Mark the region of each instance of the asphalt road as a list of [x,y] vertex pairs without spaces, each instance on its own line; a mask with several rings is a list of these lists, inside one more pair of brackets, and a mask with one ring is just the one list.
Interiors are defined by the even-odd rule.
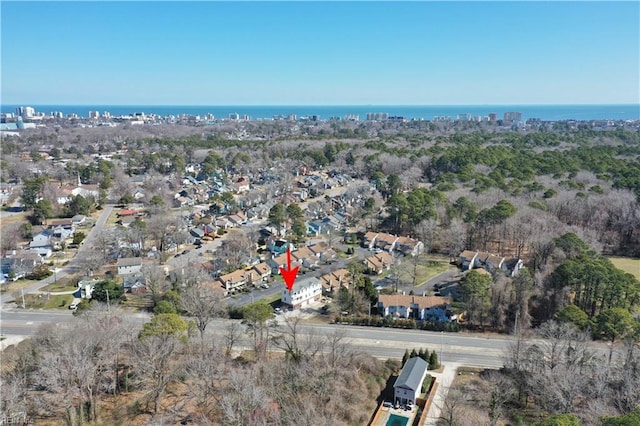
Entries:
[[[88,248],[92,246],[96,240],[97,236],[104,227],[114,207],[113,205],[105,205],[100,216],[85,238],[80,249],[74,258],[64,267],[60,269],[54,274],[38,282],[23,289],[25,294],[38,291],[43,287],[65,277],[72,272],[79,270],[80,266],[85,259],[89,251]],[[4,304],[15,299],[11,293],[0,294],[0,310],[4,309]]]
[[[425,348],[438,351],[441,360],[482,367],[500,367],[503,362],[504,350],[510,342],[508,338],[488,338],[457,334],[383,328],[374,328],[327,324],[305,323],[301,330],[301,334],[328,335],[338,329],[344,332],[346,343],[355,350],[380,358],[401,358],[405,350]],[[45,311],[12,309],[3,311],[0,323],[0,332],[6,336],[33,336],[41,325],[51,323],[67,323],[73,321],[80,321],[82,317],[74,317],[71,312]],[[232,320],[219,319],[212,322],[206,330],[215,335],[223,333],[226,325]],[[143,322],[148,315],[138,315]],[[250,341],[247,337],[246,345],[250,346]]]

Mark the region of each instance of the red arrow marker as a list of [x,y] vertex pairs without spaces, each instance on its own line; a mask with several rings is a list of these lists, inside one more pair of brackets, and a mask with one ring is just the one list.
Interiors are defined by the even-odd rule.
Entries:
[[299,266],[294,267],[296,268],[291,269],[291,260],[290,245],[287,249],[287,269],[281,267],[279,268],[284,280],[288,290],[291,292],[298,272]]

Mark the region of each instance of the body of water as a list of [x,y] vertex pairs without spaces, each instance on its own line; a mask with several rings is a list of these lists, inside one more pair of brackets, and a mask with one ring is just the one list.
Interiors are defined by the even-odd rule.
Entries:
[[0,105],[1,113],[15,113],[18,106],[31,106],[38,113],[49,115],[53,112],[62,112],[65,117],[69,114],[76,114],[81,117],[88,117],[90,111],[108,112],[113,116],[130,115],[138,113],[153,114],[164,117],[171,115],[177,116],[181,114],[205,116],[212,113],[216,119],[228,118],[230,114],[248,115],[252,119],[271,119],[278,116],[286,117],[293,113],[297,118],[315,115],[324,120],[334,117],[343,118],[348,115],[359,116],[359,120],[365,120],[368,113],[386,113],[390,116],[401,116],[407,119],[421,119],[432,120],[436,117],[446,116],[455,119],[460,115],[467,114],[474,118],[478,116],[486,117],[491,113],[497,114],[497,119],[502,119],[505,112],[521,112],[523,120],[537,118],[547,121],[568,120],[640,120],[640,104],[626,104],[624,105],[488,105],[404,106],[394,105],[314,106],[310,105],[270,106],[244,106],[240,105],[224,106],[211,106],[165,105],[161,106],[147,105]]

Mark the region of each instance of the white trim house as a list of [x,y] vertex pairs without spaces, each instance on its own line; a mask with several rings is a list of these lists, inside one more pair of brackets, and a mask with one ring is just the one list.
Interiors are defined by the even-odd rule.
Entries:
[[296,281],[290,293],[286,286],[282,291],[281,301],[283,305],[289,306],[293,309],[297,309],[309,306],[312,302],[320,300],[322,293],[322,286],[321,281],[317,278],[313,277],[299,280]]

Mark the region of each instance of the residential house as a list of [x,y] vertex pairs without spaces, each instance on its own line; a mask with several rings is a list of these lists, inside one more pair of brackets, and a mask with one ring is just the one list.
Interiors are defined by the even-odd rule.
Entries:
[[390,253],[395,249],[398,239],[398,237],[394,235],[383,233],[379,233],[375,240],[375,247]]
[[474,251],[464,250],[459,256],[459,260],[458,260],[460,267],[464,270],[471,270],[475,265],[476,259],[478,255],[478,251]]
[[291,253],[292,263],[297,262],[301,266],[311,269],[317,267],[320,259],[306,246],[302,246],[296,250]]
[[320,277],[321,284],[323,288],[326,293],[333,293],[341,287],[349,288],[350,281],[349,271],[343,268],[324,275]]
[[487,271],[492,272],[501,269],[504,262],[506,258],[486,253],[482,253],[481,264]]
[[94,290],[96,284],[104,280],[97,278],[86,278],[80,280],[77,284],[79,289],[77,293],[74,293],[74,296],[86,299],[91,299],[93,290]]
[[396,250],[406,256],[410,255],[412,256],[416,256],[420,254],[424,251],[424,245],[421,241],[408,237],[399,237],[396,244]]
[[123,283],[124,292],[134,294],[143,294],[147,292],[147,281],[143,274],[139,273],[136,273],[125,276]]
[[243,176],[234,181],[231,185],[232,190],[237,193],[249,192],[250,188],[250,182],[248,177]]
[[413,357],[408,360],[403,367],[400,374],[393,385],[394,389],[394,400],[396,403],[404,405],[410,403],[414,405],[421,393],[422,385],[427,374],[428,365],[427,362],[420,357]]
[[228,291],[237,289],[243,286],[248,282],[251,277],[249,272],[242,269],[240,269],[235,271],[228,274],[222,275],[219,279],[222,286]]
[[52,240],[53,232],[52,230],[47,229],[33,236],[32,240],[29,245],[29,250],[33,251],[39,255],[43,258],[47,258],[51,256],[53,251],[53,244]]
[[227,218],[229,217],[218,217],[220,218],[216,218],[214,223],[217,228],[221,228],[225,230],[227,230],[234,227],[234,224]]
[[293,309],[298,309],[306,307],[313,303],[315,301],[319,301],[322,295],[322,286],[320,280],[314,277],[302,279],[297,279],[291,291],[285,288],[282,291],[281,301],[283,305],[291,307]]
[[330,226],[326,223],[321,220],[315,220],[307,223],[307,234],[313,236],[319,236],[323,234],[329,234],[334,228]]
[[43,262],[41,256],[35,253],[20,252],[20,254],[16,254],[10,257],[0,259],[0,268],[2,276],[5,280],[9,279],[14,281],[20,279],[33,272],[34,268]]
[[394,261],[392,255],[386,252],[381,252],[369,257],[364,260],[365,269],[372,274],[380,274],[386,270],[389,270],[393,264]]
[[142,258],[136,257],[130,257],[128,258],[118,258],[117,263],[118,275],[123,276],[121,275],[126,275],[140,273],[142,268]]
[[512,277],[517,275],[522,268],[523,268],[524,264],[522,260],[516,257],[512,257],[502,263],[502,269],[506,270],[507,275]]
[[85,198],[91,197],[98,201],[100,194],[99,189],[97,185],[81,185],[77,186],[65,185],[58,188],[56,192],[57,196],[57,203],[62,205],[68,202],[71,198],[73,196],[81,195]]
[[474,268],[480,268],[488,272],[495,273],[501,271],[507,275],[512,277],[516,275],[524,265],[521,259],[514,257],[509,259],[489,253],[465,250],[459,255],[458,264],[463,271],[470,270]]
[[230,215],[226,218],[236,227],[240,227],[242,224],[246,223],[247,218],[245,214],[241,211],[240,210],[237,214]]
[[287,263],[287,257],[286,253],[285,253],[267,260],[266,263],[271,269],[273,275],[279,275],[280,273],[280,267],[286,267]]
[[60,249],[60,243],[71,237],[73,233],[72,229],[61,226],[50,227],[51,232],[52,232],[51,236],[52,236],[51,242],[52,242],[55,249]]
[[260,281],[267,281],[268,279],[271,275],[272,270],[270,266],[265,262],[261,262],[256,265],[253,266],[252,271],[257,276]]
[[188,197],[177,195],[174,199],[174,206],[180,208],[194,206],[195,202],[193,198],[186,196]]
[[130,225],[134,222],[140,218],[138,217],[130,216],[126,216],[121,218],[116,222],[119,224],[124,227],[130,227]]
[[411,318],[419,320],[438,321],[444,321],[448,318],[447,314],[450,308],[451,301],[451,297],[433,296],[395,295],[380,295],[378,299],[378,310],[383,317],[390,316],[396,318]]
[[54,220],[50,221],[48,225],[50,229],[58,228],[62,228],[69,231],[73,231],[74,227],[73,229],[74,224],[72,219],[61,219],[59,220]]
[[192,236],[198,240],[200,240],[204,237],[205,233],[203,229],[199,228],[192,228],[194,229],[190,229],[189,232]]
[[334,250],[330,248],[326,242],[321,242],[308,246],[308,249],[317,257],[322,261],[326,263],[331,262],[337,258],[337,255]]
[[369,231],[365,234],[363,242],[363,246],[367,248],[371,249],[375,247],[376,239],[378,235],[378,233]]
[[286,253],[288,247],[293,251],[295,248],[292,243],[287,242],[286,240],[280,239],[270,239],[267,243],[267,249],[273,253],[274,255]]
[[74,216],[71,219],[73,226],[77,226],[81,225],[85,223],[87,218],[85,217],[87,216],[79,214]]
[[118,211],[117,210],[116,215],[120,218],[132,216],[136,216],[140,213],[136,210],[130,209],[122,209]]

